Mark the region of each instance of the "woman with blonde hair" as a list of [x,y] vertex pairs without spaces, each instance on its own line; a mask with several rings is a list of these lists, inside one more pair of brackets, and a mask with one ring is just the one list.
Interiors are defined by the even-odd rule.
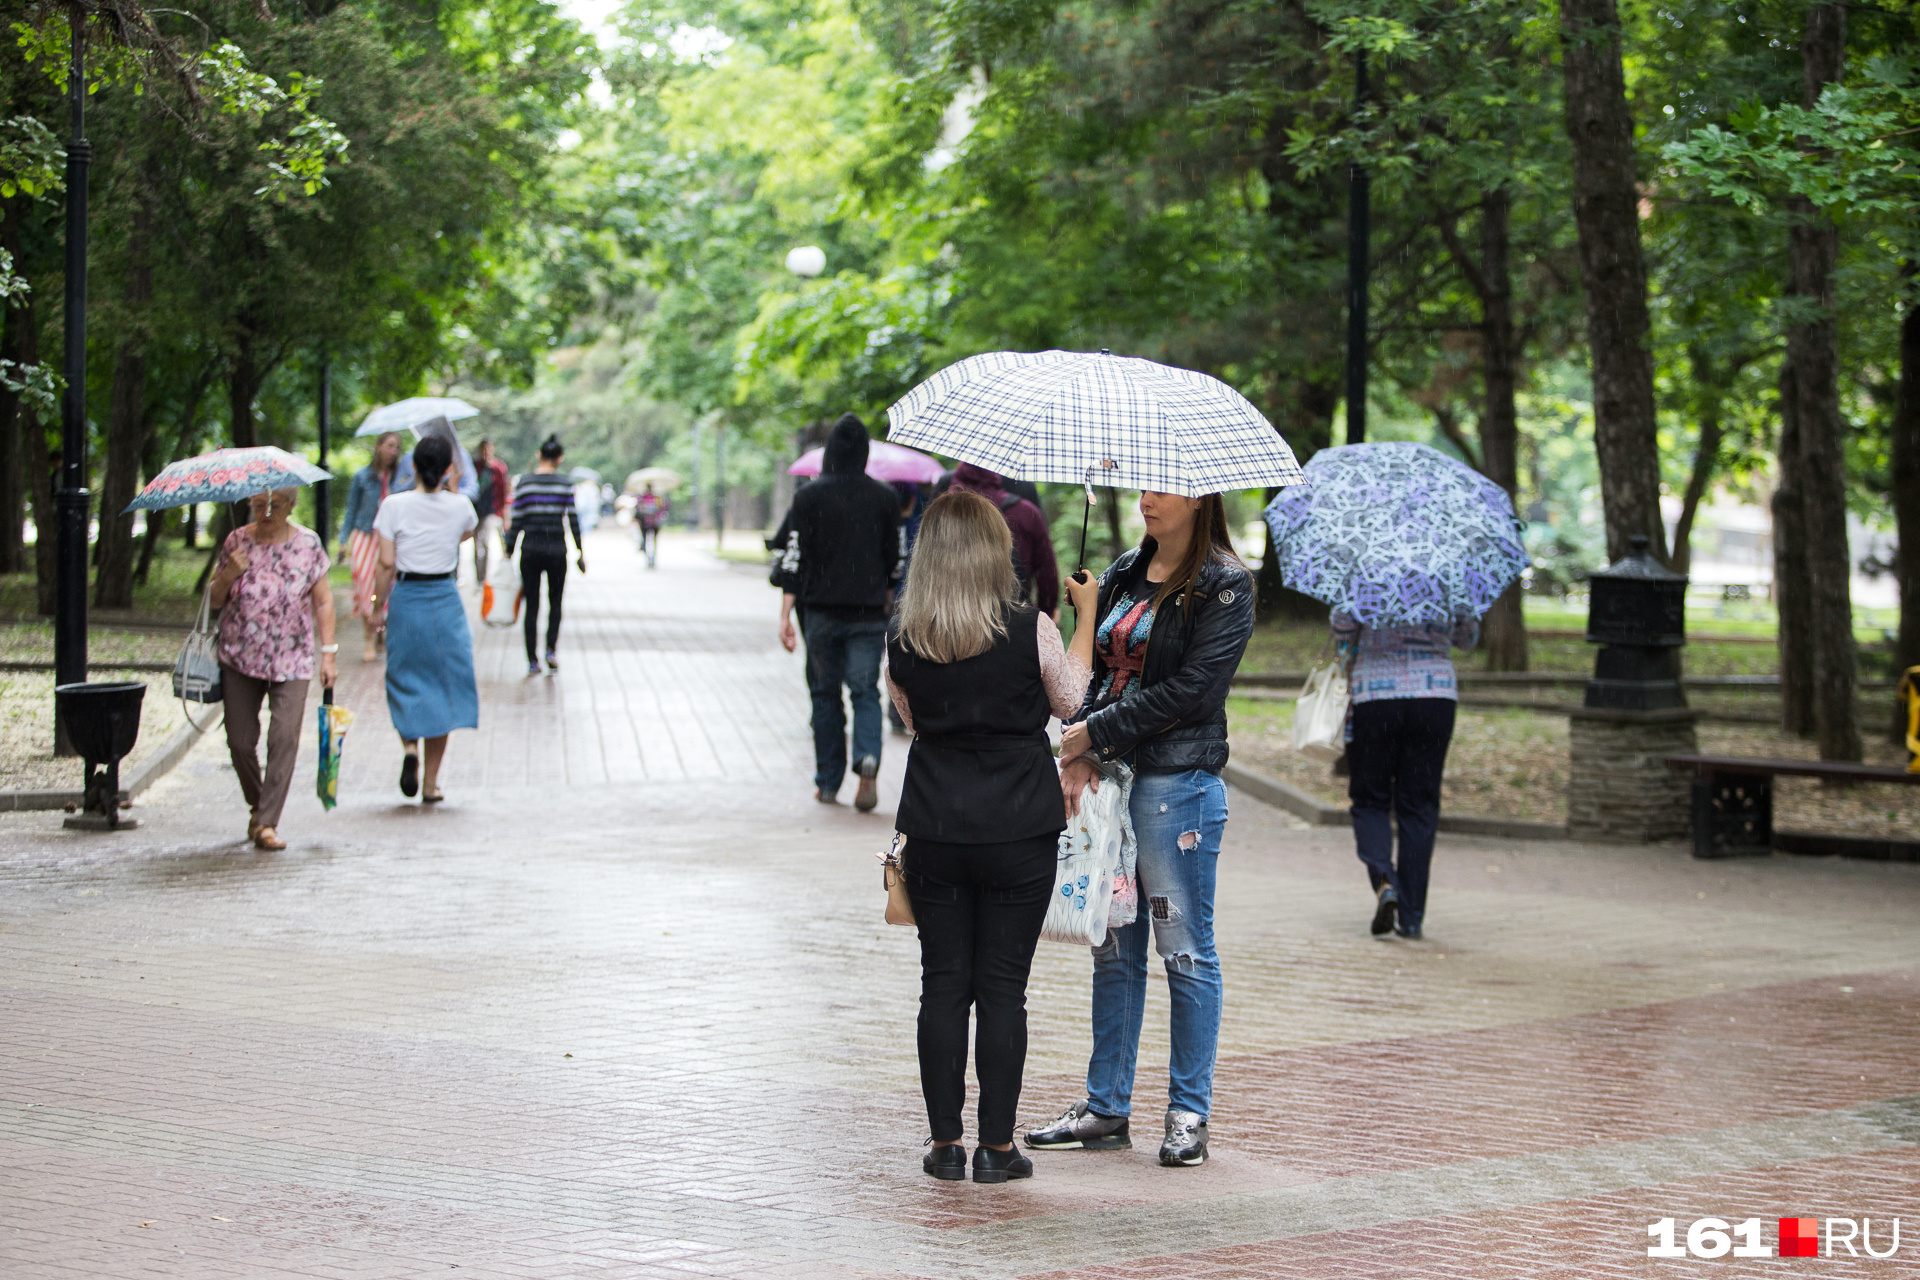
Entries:
[[[976,1070],[980,1086],[972,1177],[991,1184],[1031,1176],[1032,1162],[1011,1145],[1026,1051],[1025,987],[1054,877],[1058,837],[1065,824],[1065,806],[1046,731],[1050,714],[1069,715],[1078,708],[1089,680],[1093,628],[1079,627],[1069,654],[1049,616],[1021,603],[1008,524],[992,503],[976,494],[955,490],[935,500],[926,510],[887,648],[889,694],[914,736],[895,825],[906,838],[902,875],[913,904],[923,955],[917,1047],[932,1139],[922,1167],[936,1178],[959,1181],[968,1173],[962,1123],[970,1008],[977,1012]],[[1095,604],[1099,587],[1089,578],[1067,583],[1070,601],[1085,619]]]

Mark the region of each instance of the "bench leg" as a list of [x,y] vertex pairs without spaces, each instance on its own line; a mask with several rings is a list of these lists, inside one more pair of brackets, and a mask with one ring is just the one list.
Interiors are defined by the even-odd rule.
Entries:
[[1693,855],[1701,859],[1770,854],[1772,842],[1772,778],[1764,775],[1740,774],[1720,774],[1692,783]]

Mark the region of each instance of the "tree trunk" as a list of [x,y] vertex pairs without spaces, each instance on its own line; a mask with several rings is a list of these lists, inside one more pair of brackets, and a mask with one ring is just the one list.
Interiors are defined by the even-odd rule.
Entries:
[[[31,500],[35,529],[34,568],[36,576],[36,610],[41,616],[53,615],[56,595],[56,552],[59,520],[56,505],[56,483],[44,425],[31,402],[22,398],[15,413],[23,443],[27,493]],[[37,309],[33,295],[29,293],[13,315],[18,325],[15,346],[20,362],[30,365],[39,363]]]
[[[1482,305],[1482,367],[1485,398],[1479,430],[1481,471],[1515,498],[1518,485],[1518,428],[1516,402],[1520,349],[1515,336],[1509,258],[1510,193],[1504,187],[1484,194],[1481,204],[1480,294]],[[1520,582],[1516,579],[1498,598],[1486,616],[1482,639],[1489,671],[1525,672],[1530,668]]]
[[1698,405],[1699,433],[1695,456],[1675,530],[1670,566],[1674,572],[1686,575],[1690,570],[1691,534],[1698,510],[1712,481],[1724,435],[1722,416],[1724,405],[1722,374],[1715,369],[1703,346],[1696,342],[1689,350],[1691,380],[1698,393],[1704,393]]
[[[1910,297],[1902,323],[1900,344],[1901,374],[1892,432],[1892,491],[1897,537],[1896,576],[1901,601],[1895,652],[1895,675],[1920,664],[1920,298]],[[1904,708],[1895,704],[1894,741],[1904,743],[1906,719]],[[1920,275],[1920,264],[1910,261],[1904,265],[1910,287]]]
[[1779,379],[1780,431],[1777,451],[1779,479],[1772,501],[1774,555],[1773,598],[1778,618],[1777,636],[1781,682],[1783,732],[1809,738],[1814,732],[1814,691],[1811,628],[1811,591],[1805,545],[1804,482],[1798,463],[1801,433],[1792,365],[1783,365]]
[[1659,507],[1659,466],[1645,273],[1639,229],[1639,195],[1635,176],[1633,122],[1624,89],[1620,25],[1614,0],[1562,0],[1560,10],[1563,39],[1567,121],[1574,159],[1574,201],[1591,356],[1596,445],[1609,557],[1616,560],[1628,552],[1632,535],[1646,534],[1658,559],[1666,560],[1666,545]]
[[[1787,362],[1792,366],[1800,438],[1797,462],[1802,474],[1806,572],[1810,589],[1809,610],[1815,730],[1822,760],[1859,761],[1863,756],[1856,713],[1857,653],[1852,627],[1843,440],[1845,427],[1839,406],[1837,328],[1834,276],[1838,250],[1838,227],[1803,198],[1790,199],[1790,298],[1796,302],[1786,336]],[[1814,106],[1824,85],[1839,80],[1845,54],[1845,10],[1839,4],[1818,4],[1809,9],[1802,47],[1805,104]],[[1795,465],[1794,456],[1782,454],[1781,466]]]
[[[26,502],[26,468],[20,394],[0,385],[0,574],[21,573],[26,566],[23,532]],[[19,330],[28,321],[28,312],[23,308],[0,304],[0,360],[13,361],[16,373],[20,372]],[[6,249],[17,268],[22,261],[19,208],[29,197],[19,196],[0,203],[0,248]]]
[[243,327],[229,372],[230,417],[233,447],[242,448],[253,447],[258,442],[253,408],[264,374],[257,365],[251,336]]
[[100,516],[99,567],[96,577],[96,607],[131,608],[134,572],[133,514],[122,512],[138,491],[142,455],[145,450],[149,312],[153,289],[153,267],[150,250],[153,215],[148,199],[137,200],[130,222],[125,298],[127,309],[126,328],[118,349],[110,394]]

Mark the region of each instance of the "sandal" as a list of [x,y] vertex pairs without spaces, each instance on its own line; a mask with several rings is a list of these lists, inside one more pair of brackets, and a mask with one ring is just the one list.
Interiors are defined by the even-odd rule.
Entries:
[[273,827],[261,826],[254,831],[252,838],[256,847],[263,850],[274,851],[284,850],[287,846],[285,841],[279,837]]
[[420,798],[423,804],[441,803],[445,798],[444,793],[436,790],[432,792],[423,792]]
[[419,759],[417,752],[407,750],[404,754],[399,786],[403,796],[410,798],[416,795],[419,789],[418,775]]

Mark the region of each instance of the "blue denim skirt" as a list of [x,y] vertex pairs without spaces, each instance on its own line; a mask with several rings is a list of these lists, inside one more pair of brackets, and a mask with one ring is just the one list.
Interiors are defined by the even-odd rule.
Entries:
[[437,737],[458,728],[478,728],[478,702],[469,625],[456,582],[449,580],[393,582],[387,610],[386,692],[392,726],[406,740]]

